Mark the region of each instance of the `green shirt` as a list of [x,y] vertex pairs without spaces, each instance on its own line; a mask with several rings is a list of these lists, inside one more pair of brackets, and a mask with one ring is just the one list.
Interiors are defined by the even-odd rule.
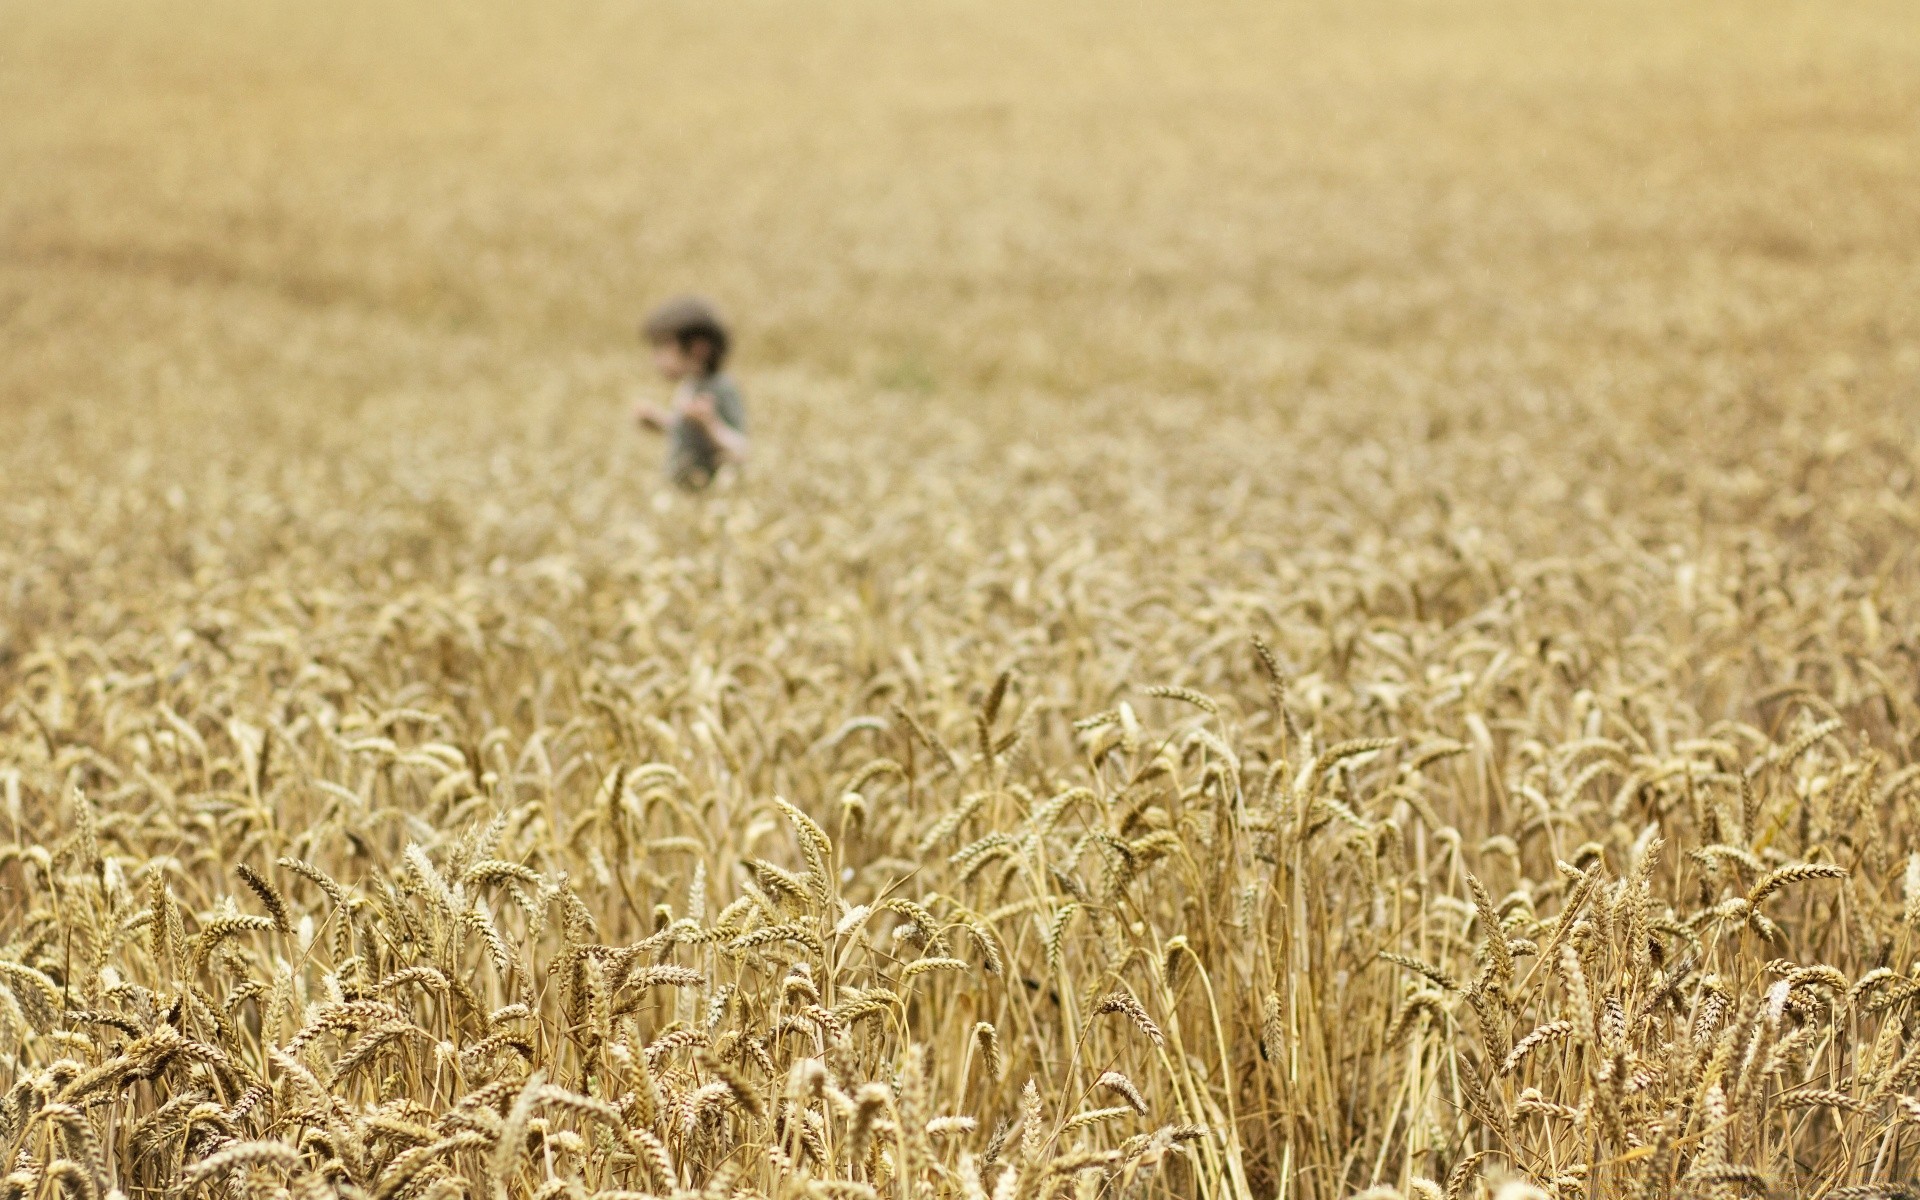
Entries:
[[[680,487],[693,490],[707,486],[722,461],[721,449],[711,436],[697,424],[676,414],[667,431],[668,454],[666,467],[669,478]],[[722,373],[681,385],[693,395],[706,395],[712,397],[716,416],[735,431],[745,432],[745,408],[740,391],[730,377]]]

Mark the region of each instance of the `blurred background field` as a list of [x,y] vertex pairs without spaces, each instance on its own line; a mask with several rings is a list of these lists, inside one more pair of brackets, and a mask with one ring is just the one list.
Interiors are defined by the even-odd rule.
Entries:
[[1661,394],[1699,403],[1913,371],[1914,34],[1897,4],[1596,4],[1565,12],[1522,3],[1365,3],[1350,5],[1075,6],[679,5],[209,7],[81,3],[10,15],[4,142],[8,400],[244,391],[234,408],[324,408],[330,424],[394,389],[502,376],[498,363],[461,373],[473,343],[564,385],[579,420],[630,376],[632,314],[664,291],[695,284],[726,298],[746,326],[750,362],[868,387],[939,388],[946,406],[978,412],[982,397],[1111,389],[1227,395],[1277,410],[1321,407],[1334,396],[1412,409],[1461,393],[1549,392],[1595,409]]
[[[299,1153],[208,1174],[219,1186],[409,1193],[700,1188],[742,1147],[787,1149],[724,1184],[780,1196],[849,1188],[1343,1197],[1370,1186],[1461,1193],[1509,1170],[1568,1197],[1645,1188],[1881,1184],[1907,1177],[1908,998],[1817,1006],[1802,965],[1911,983],[1908,766],[1920,735],[1915,456],[1920,402],[1920,26],[1905,3],[1362,0],[1352,3],[256,3],[75,2],[0,10],[0,764],[11,826],[0,957],[52,982],[62,1012],[120,1011],[145,1038],[181,995],[185,1036],[223,1050],[80,1104],[58,1062],[114,1062],[115,1033],[24,1010],[5,1035],[34,1100],[0,1115],[31,1194],[82,1186],[160,1192],[220,1149],[277,1140]],[[758,457],[738,484],[700,502],[660,494],[655,447],[625,428],[630,398],[653,387],[632,328],[649,303],[686,287],[714,293],[736,319]],[[333,1078],[357,1152],[302,1143],[303,1102],[266,1046],[414,965],[473,978],[473,997],[380,1016],[423,1028]],[[656,905],[713,936],[645,950],[738,989],[713,1021],[666,1000],[597,1018],[545,972],[654,933]],[[463,1097],[509,1120],[528,1065],[663,1142],[664,1168],[543,1125],[524,1161],[452,1139]],[[1530,975],[1486,975],[1506,937],[1575,956],[1632,1027],[1587,1021],[1541,1071],[1507,1054],[1578,992],[1555,951]],[[886,1020],[769,1036],[803,1007],[755,932],[791,920],[840,950],[808,954],[827,1009],[893,995]],[[894,1129],[963,1114],[977,1131],[858,1139],[834,1101],[791,1091],[786,1071],[812,1054],[847,1096],[882,1085]],[[446,928],[489,886],[511,965],[445,931],[394,934],[398,898],[457,890]],[[217,932],[241,860],[276,880],[319,928]],[[810,864],[774,794],[822,822],[845,876],[791,896],[742,859]],[[1129,1074],[1153,1115],[1071,1122],[1108,1064]],[[1177,1049],[1132,1043],[1086,1010],[1112,990],[1135,995]],[[221,1111],[138,1147],[127,1128],[176,1095]],[[1769,871],[1839,865],[1760,920]],[[362,898],[338,913],[279,858],[317,864]],[[762,1104],[673,1109],[731,1070]],[[1562,906],[1612,888],[1618,915],[1575,937]],[[528,1055],[468,1055],[528,1004]],[[364,1125],[409,1095],[434,1143]],[[635,1058],[659,1057],[661,1112],[633,1109]],[[1009,969],[980,975],[968,922],[988,927]],[[153,942],[175,896],[197,956]],[[498,859],[538,874],[510,899],[477,863]],[[609,770],[674,770],[673,805]],[[986,744],[974,724],[1003,668],[1015,673]],[[95,1163],[73,1124],[27,1112],[51,1102],[97,1125]],[[965,1048],[978,1021],[999,1030],[999,1070]],[[681,1022],[713,1044],[642,1054]],[[1271,696],[1251,636],[1270,644],[1286,678]],[[1715,1047],[1736,1034],[1752,1062],[1733,1073]],[[1142,690],[1199,688],[1219,712]],[[1329,747],[1394,738],[1327,768]],[[880,906],[897,892],[947,929]]]

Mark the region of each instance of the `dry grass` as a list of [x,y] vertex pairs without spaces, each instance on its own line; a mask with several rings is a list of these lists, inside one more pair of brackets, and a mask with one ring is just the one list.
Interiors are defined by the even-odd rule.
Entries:
[[[1920,33],[1902,4],[1361,4],[1144,7],[847,4],[225,5],[68,4],[11,12],[0,80],[0,633],[0,1129],[6,1197],[623,1197],[1476,1196],[1501,1185],[1571,1196],[1894,1195],[1920,1169],[1920,574],[1916,567]],[[697,281],[739,310],[761,457],[746,480],[698,502],[656,494],[649,446],[610,434],[642,366],[626,330],[648,299]]]

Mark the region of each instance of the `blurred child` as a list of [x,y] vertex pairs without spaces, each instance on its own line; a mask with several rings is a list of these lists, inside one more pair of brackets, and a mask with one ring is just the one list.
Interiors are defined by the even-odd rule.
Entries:
[[635,419],[644,427],[664,433],[667,439],[666,473],[673,482],[688,491],[707,487],[723,464],[744,462],[748,450],[743,399],[735,383],[722,371],[729,348],[729,332],[711,304],[699,297],[683,296],[666,302],[652,313],[641,326],[641,335],[650,344],[656,368],[675,386],[670,405],[665,408],[643,401],[635,407]]

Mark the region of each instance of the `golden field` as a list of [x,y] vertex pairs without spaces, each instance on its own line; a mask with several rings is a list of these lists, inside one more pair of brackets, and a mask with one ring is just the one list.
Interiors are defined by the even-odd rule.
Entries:
[[[1920,28],[1906,3],[1362,0],[1347,4],[795,3],[74,3],[7,9],[0,73],[0,1135],[5,1200],[804,1198],[1903,1196],[1920,1174]],[[756,460],[710,496],[669,495],[626,406],[656,388],[631,330],[650,302],[688,286],[716,293],[738,320]]]

